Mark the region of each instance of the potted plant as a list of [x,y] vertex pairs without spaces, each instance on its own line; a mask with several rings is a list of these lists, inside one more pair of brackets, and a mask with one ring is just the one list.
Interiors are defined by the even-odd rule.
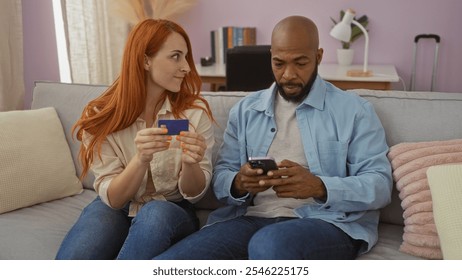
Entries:
[[[341,65],[351,65],[354,55],[354,50],[350,48],[351,44],[359,38],[364,35],[364,34],[357,25],[351,24],[352,31],[351,36],[349,41],[341,41],[342,48],[337,50],[338,62]],[[359,23],[367,30],[368,23],[369,23],[367,15],[363,15],[358,18],[354,17],[353,19]],[[340,17],[339,21],[341,21],[345,15],[345,11],[341,9],[340,13]],[[331,19],[335,26],[339,22],[331,17]]]

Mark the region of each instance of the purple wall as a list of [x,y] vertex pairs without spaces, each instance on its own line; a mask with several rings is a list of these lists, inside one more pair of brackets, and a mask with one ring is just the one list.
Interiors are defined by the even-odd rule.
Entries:
[[52,0],[22,0],[23,32],[24,37],[23,41],[24,47],[24,79],[25,89],[24,108],[29,109],[32,99],[32,93],[34,85],[34,81],[39,80],[59,81],[60,79],[55,33]]
[[[306,16],[315,21],[318,26],[320,37],[320,44],[324,51],[323,63],[336,63],[336,49],[340,47],[340,42],[329,36],[329,32],[332,27],[330,17],[337,18],[340,9],[352,8],[360,15],[367,14],[369,18],[369,64],[394,64],[408,89],[413,61],[414,41],[415,35],[423,33],[435,33],[441,36],[436,86],[436,91],[462,92],[462,81],[460,77],[462,72],[462,34],[459,29],[462,25],[462,18],[459,14],[462,10],[462,1],[458,0],[367,0],[328,0],[199,0],[196,6],[178,19],[190,35],[193,47],[195,60],[199,61],[200,57],[210,55],[209,31],[226,25],[251,26],[257,26],[257,43],[262,44],[269,44],[272,28],[281,19],[287,16],[296,14]],[[416,89],[430,90],[431,73],[434,51],[434,40],[419,41],[418,57],[417,61],[418,71],[416,77]],[[364,36],[351,45],[355,52],[355,63],[362,64],[363,60]],[[396,89],[403,89],[401,83],[397,83],[392,86]]]
[[[461,32],[456,30],[462,26],[460,14],[462,10],[462,1],[458,0],[367,0],[328,0],[198,0],[198,4],[176,20],[188,31],[192,42],[195,60],[199,61],[201,57],[210,55],[210,31],[226,25],[257,26],[257,44],[269,44],[272,28],[283,17],[297,14],[309,17],[317,23],[319,29],[321,46],[324,50],[324,63],[336,63],[336,50],[341,44],[328,35],[332,25],[330,17],[338,18],[339,9],[354,8],[358,15],[367,14],[370,20],[368,29],[370,38],[369,55],[369,64],[394,64],[409,89],[410,74],[412,66],[415,35],[422,33],[435,33],[441,35],[436,91],[462,92],[462,81],[460,77],[462,72],[462,39]],[[48,80],[59,81],[57,54],[53,21],[52,0],[22,0],[23,6],[25,82],[26,93],[25,100],[25,108],[29,108],[34,80]],[[434,43],[430,41],[423,41],[419,44],[416,89],[429,90],[433,59]],[[364,37],[352,44],[355,51],[355,63],[361,64],[363,60]],[[403,89],[401,83],[396,83],[392,86],[398,90]]]

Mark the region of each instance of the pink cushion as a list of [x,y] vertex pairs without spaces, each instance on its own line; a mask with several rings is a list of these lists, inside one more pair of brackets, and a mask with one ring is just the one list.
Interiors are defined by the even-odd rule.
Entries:
[[426,174],[427,169],[432,166],[456,163],[462,163],[462,139],[456,139],[454,140],[425,142],[417,142],[401,143],[391,147],[388,156],[393,169],[393,177],[401,200],[401,205],[403,209],[404,227],[403,241],[400,247],[400,251],[420,257],[431,259],[443,259],[439,238],[434,220],[432,198]]

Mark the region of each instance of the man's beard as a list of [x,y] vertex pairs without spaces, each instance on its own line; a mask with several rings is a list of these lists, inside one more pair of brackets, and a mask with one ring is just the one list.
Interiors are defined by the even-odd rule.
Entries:
[[[289,82],[283,84],[279,84],[274,77],[279,94],[287,101],[297,103],[299,103],[307,97],[316,79],[318,71],[318,65],[317,62],[314,70],[309,80],[305,86],[302,85],[304,84],[297,84]],[[296,95],[287,95],[283,88],[284,85],[299,86],[301,89],[300,93]]]

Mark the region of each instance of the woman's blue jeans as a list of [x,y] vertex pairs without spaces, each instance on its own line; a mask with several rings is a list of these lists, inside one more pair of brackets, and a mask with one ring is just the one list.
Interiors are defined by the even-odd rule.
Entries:
[[242,216],[227,221],[221,222],[205,227],[177,243],[153,259],[250,259],[276,259],[289,260],[316,259],[320,260],[335,259],[356,259],[359,248],[365,241],[352,239],[340,229],[329,223],[318,219],[280,218],[265,218]]
[[177,203],[165,201],[150,201],[143,206],[134,218],[128,217],[128,206],[119,210],[110,208],[98,197],[83,210],[78,220],[65,237],[55,259],[79,259],[83,260],[96,259],[151,259],[164,251],[177,241],[192,233],[198,229],[198,220],[194,213],[193,205],[184,200]]

